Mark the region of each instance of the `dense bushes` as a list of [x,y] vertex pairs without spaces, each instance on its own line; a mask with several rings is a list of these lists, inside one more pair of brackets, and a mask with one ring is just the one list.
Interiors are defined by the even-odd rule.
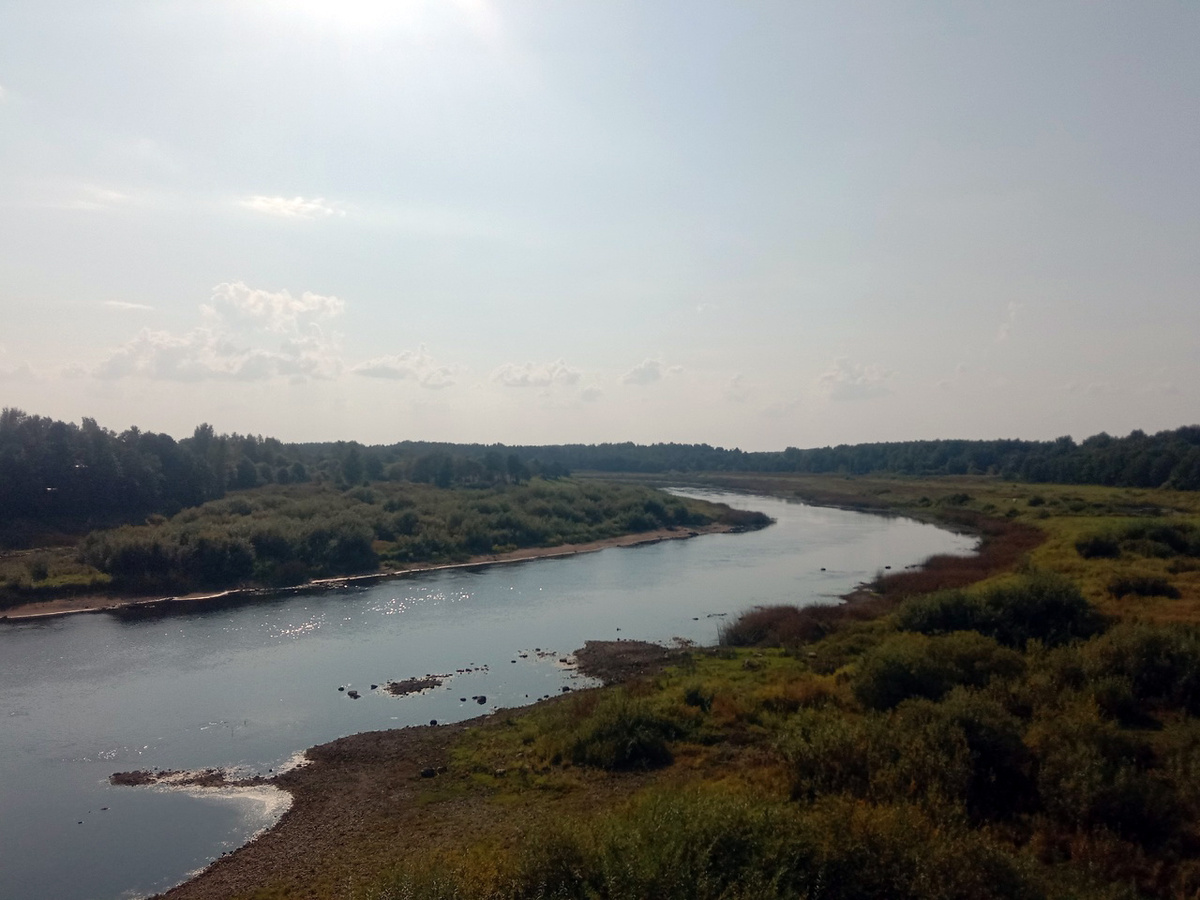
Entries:
[[1180,598],[1180,592],[1169,581],[1162,577],[1141,575],[1124,575],[1115,577],[1108,582],[1107,589],[1112,596],[1120,598],[1130,595],[1145,597],[1164,597],[1175,599]]
[[343,491],[319,485],[262,488],[185,510],[170,520],[91,533],[80,545],[80,559],[111,576],[114,589],[136,592],[228,587],[250,581],[267,585],[298,584],[310,578],[373,572],[381,565],[458,561],[524,547],[582,543],[633,532],[702,525],[732,514],[727,507],[679,498],[642,487],[534,479],[526,484],[483,489],[441,489],[424,485],[382,483]]
[[995,640],[970,631],[963,631],[938,637],[909,633],[896,634],[863,655],[852,683],[855,696],[867,707],[873,709],[889,709],[911,697],[940,700],[955,686],[983,687],[994,678],[1014,678],[1023,672],[1024,662],[1018,653],[1000,646]]
[[1022,724],[997,702],[975,693],[956,689],[941,703],[908,699],[889,713],[875,713],[856,719],[809,710],[795,717],[779,745],[792,770],[792,798],[812,800],[840,792],[879,803],[910,802],[928,805],[934,812],[943,806],[966,811],[976,820],[1006,816],[1031,804],[1033,758],[1022,742]]
[[630,697],[622,691],[608,696],[585,718],[558,737],[562,750],[558,755],[576,764],[616,771],[621,770],[654,768],[669,764],[673,758],[666,742],[680,735],[679,724],[652,709],[646,702]]
[[993,638],[1006,646],[1021,649],[1032,638],[1052,647],[1098,633],[1102,627],[1102,621],[1073,582],[1065,578],[1044,574],[1027,577],[974,594],[961,591],[943,592],[909,600],[898,611],[897,624],[903,630],[933,635],[972,629]]
[[1083,558],[1118,558],[1124,553],[1134,556],[1166,559],[1180,556],[1189,557],[1200,557],[1200,532],[1192,522],[1175,522],[1154,519],[1130,523],[1121,528],[1081,537],[1075,545],[1077,551]]
[[521,842],[522,849],[484,868],[474,856],[432,856],[410,862],[368,896],[373,900],[412,898],[471,900],[530,900],[540,897],[567,900],[784,900],[789,897],[810,900],[1031,900],[1042,896],[1027,867],[982,836],[963,827],[934,821],[916,807],[905,805],[869,805],[833,798],[806,809],[714,791],[660,792],[650,791],[626,809],[599,817],[580,817],[528,829]]
[[1200,715],[1200,634],[1194,626],[1175,625],[1121,624],[1102,637],[1084,646],[1080,652],[1087,677],[1093,680],[1108,676],[1127,679],[1134,698],[1140,702],[1184,710],[1193,715]]
[[1154,848],[1178,830],[1183,811],[1171,784],[1152,770],[1154,754],[1146,743],[1109,722],[1096,720],[1083,711],[1038,723],[1027,738],[1037,760],[1038,797],[1042,809],[1061,826],[1080,831],[1106,829],[1130,841]]

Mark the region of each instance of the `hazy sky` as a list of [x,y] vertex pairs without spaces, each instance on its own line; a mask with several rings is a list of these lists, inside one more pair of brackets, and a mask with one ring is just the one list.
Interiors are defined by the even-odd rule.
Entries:
[[196,423],[295,440],[546,442],[685,441],[764,449],[881,440],[1117,434],[1200,422],[1200,4],[1193,2],[655,2],[651,0],[152,0],[3,0],[0,12],[0,404],[59,418],[188,435]]

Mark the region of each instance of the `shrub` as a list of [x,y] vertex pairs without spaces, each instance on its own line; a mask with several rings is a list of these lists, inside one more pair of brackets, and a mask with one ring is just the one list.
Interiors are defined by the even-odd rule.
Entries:
[[1128,840],[1149,846],[1156,845],[1178,829],[1181,811],[1174,793],[1164,780],[1146,769],[1150,761],[1149,750],[1113,725],[1078,714],[1058,717],[1036,730],[1031,740],[1038,759],[1038,792],[1043,807],[1050,816],[1065,826],[1079,830],[1106,828]]
[[1108,583],[1107,590],[1112,596],[1119,598],[1130,595],[1149,597],[1157,596],[1177,599],[1181,596],[1179,591],[1163,577],[1129,575],[1115,577]]
[[1052,647],[1099,633],[1103,621],[1073,582],[1063,577],[1043,574],[1023,578],[1013,583],[995,587],[980,594],[950,591],[909,599],[897,613],[897,625],[903,630],[933,635],[972,629],[993,638],[1007,646],[1020,649],[1032,638]]
[[904,631],[914,631],[929,635],[946,634],[958,631],[974,630],[983,633],[990,628],[992,615],[982,597],[954,589],[908,599],[897,612],[897,626]]
[[1094,680],[1107,677],[1120,677],[1128,680],[1133,695],[1140,701],[1150,701],[1185,710],[1193,715],[1200,714],[1200,634],[1194,626],[1174,625],[1122,624],[1083,648],[1085,672]]
[[1103,622],[1072,580],[1061,576],[1041,574],[1020,579],[1013,583],[994,587],[984,593],[985,602],[994,615],[991,635],[1004,645],[1021,649],[1032,639],[1036,639],[1051,647],[1075,640],[1088,638],[1103,631]]
[[957,688],[943,704],[922,700],[906,700],[890,713],[870,715],[857,719],[842,715],[807,712],[796,717],[778,745],[792,768],[792,798],[810,800],[840,792],[879,803],[918,802],[937,810],[947,806],[965,811],[977,819],[1003,817],[1031,804],[1033,794],[1032,759],[1022,740],[1019,722],[994,701]]
[[1108,535],[1094,535],[1077,541],[1075,547],[1080,556],[1086,559],[1101,558],[1118,558],[1121,553],[1121,547],[1119,542],[1115,537]]
[[721,627],[718,638],[722,645],[744,647],[769,645],[778,646],[792,646],[818,640],[831,631],[838,616],[837,607],[818,606],[801,608],[787,604],[757,607],[744,613],[732,622]]
[[956,684],[980,688],[994,678],[1012,678],[1024,671],[1025,664],[1020,655],[973,631],[960,631],[942,637],[908,634],[895,635],[864,654],[852,683],[854,694],[863,705],[872,709],[889,709],[910,697],[924,697],[928,700],[941,700]]
[[622,691],[604,698],[583,721],[577,724],[563,738],[564,755],[575,764],[613,770],[648,769],[671,764],[672,758],[667,742],[679,736],[679,728],[676,723],[654,712],[646,701],[632,698]]
[[369,897],[385,900],[426,897],[436,900],[595,900],[643,900],[780,900],[800,897],[813,900],[1032,900],[1041,896],[1024,865],[985,838],[956,825],[937,822],[915,807],[851,803],[835,798],[808,809],[711,791],[676,792],[651,791],[626,809],[600,817],[581,817],[528,830],[521,838],[516,860],[465,854],[457,861],[431,855],[408,861]]
[[912,696],[938,701],[957,685],[982,687],[994,678],[1012,678],[1024,671],[1024,662],[1018,653],[1000,646],[995,640],[973,632],[959,632],[934,638],[913,633],[903,633],[892,636],[862,656],[852,685],[855,696],[870,709],[889,709]]

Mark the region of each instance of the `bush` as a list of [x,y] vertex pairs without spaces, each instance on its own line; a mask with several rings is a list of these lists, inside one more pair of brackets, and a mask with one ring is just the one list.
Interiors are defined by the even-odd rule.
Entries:
[[938,701],[957,685],[982,687],[994,678],[1012,678],[1024,672],[1024,662],[1018,653],[1002,647],[994,640],[974,632],[959,632],[935,638],[913,633],[902,633],[890,637],[861,658],[852,685],[855,696],[870,709],[889,709],[912,696]]
[[793,646],[818,640],[828,634],[833,628],[838,615],[835,607],[815,606],[802,608],[789,605],[759,606],[742,614],[735,620],[720,628],[719,641],[723,646],[748,647],[769,645],[776,646]]
[[1085,673],[1093,680],[1116,677],[1127,679],[1134,697],[1143,702],[1153,702],[1184,710],[1194,715],[1200,714],[1200,634],[1194,626],[1174,625],[1122,624],[1083,648]]
[[1084,538],[1076,542],[1075,547],[1080,556],[1086,559],[1101,558],[1118,558],[1121,553],[1121,547],[1119,542],[1115,537],[1108,535],[1096,535]]
[[500,860],[464,854],[458,862],[435,855],[409,861],[370,896],[379,900],[426,897],[436,900],[596,900],[785,900],[875,900],[1032,900],[1041,896],[1023,864],[984,838],[956,825],[937,822],[914,807],[853,803],[834,798],[807,809],[713,791],[677,793],[656,789],[621,811],[601,817],[581,817],[529,830],[519,840],[521,851]]
[[646,701],[632,698],[622,691],[604,698],[587,717],[563,737],[563,755],[575,764],[612,770],[649,769],[671,764],[673,758],[666,742],[679,736],[680,730],[676,723],[654,712]]
[[1108,583],[1107,590],[1112,596],[1119,598],[1130,595],[1149,597],[1159,596],[1173,599],[1177,599],[1181,596],[1179,591],[1164,578],[1151,576],[1135,576],[1116,576]]
[[918,632],[929,635],[948,634],[953,632],[974,630],[983,633],[991,628],[993,615],[982,597],[958,590],[935,593],[908,599],[897,612],[897,625],[900,630]]
[[1071,716],[1059,716],[1036,731],[1031,740],[1038,758],[1038,793],[1044,810],[1058,822],[1077,831],[1105,828],[1126,839],[1148,846],[1156,845],[1178,830],[1181,818],[1181,808],[1169,784],[1147,768],[1151,759],[1148,749],[1111,724],[1078,714]]
[[890,713],[854,718],[842,715],[807,712],[797,716],[778,746],[792,768],[792,798],[810,800],[840,792],[879,803],[919,802],[936,811],[948,805],[977,819],[1002,817],[1029,806],[1033,797],[1032,758],[1023,744],[1019,722],[994,701],[957,688],[942,704],[923,700],[906,700]]
[[1036,639],[1051,647],[1099,633],[1103,626],[1102,620],[1073,582],[1063,577],[1042,574],[1023,578],[1014,583],[998,586],[979,594],[951,591],[910,599],[898,610],[897,623],[902,630],[934,635],[967,630],[973,630],[994,638],[1006,646],[1022,650],[1030,639]]

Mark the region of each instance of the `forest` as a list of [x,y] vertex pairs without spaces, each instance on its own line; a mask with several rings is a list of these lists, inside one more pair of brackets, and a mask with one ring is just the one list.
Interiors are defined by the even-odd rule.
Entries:
[[413,442],[368,446],[351,441],[324,443],[288,443],[257,435],[217,434],[211,425],[202,424],[182,440],[132,427],[118,433],[87,418],[77,425],[5,407],[0,418],[0,547],[21,547],[43,542],[56,531],[76,533],[103,526],[139,522],[150,514],[171,515],[234,491],[264,486],[313,483],[343,486],[386,481],[483,488],[524,482],[536,475],[551,479],[577,471],[644,473],[753,472],[899,476],[980,475],[1033,483],[1092,484],[1122,487],[1200,489],[1200,426],[1188,426],[1151,435],[1136,430],[1124,438],[1099,434],[1077,443],[1067,436],[1053,441],[996,440],[992,441],[938,440],[865,444],[768,452],[746,452],[699,444],[621,444],[522,446]]

